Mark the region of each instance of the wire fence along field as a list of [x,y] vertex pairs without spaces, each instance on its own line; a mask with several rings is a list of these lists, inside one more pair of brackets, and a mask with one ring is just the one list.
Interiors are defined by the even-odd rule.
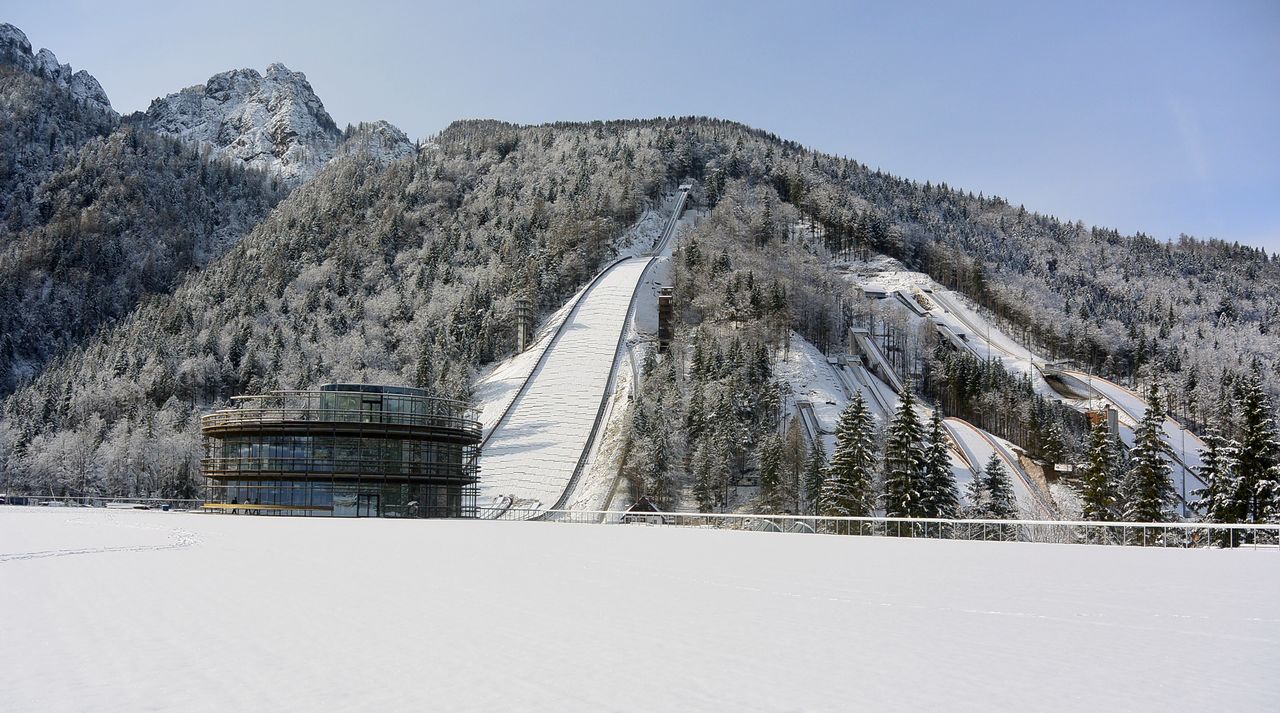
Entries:
[[[1280,524],[1216,524],[1191,522],[1159,523],[1023,520],[941,519],[874,517],[823,517],[819,516],[607,511],[511,508],[476,508],[474,515],[466,514],[463,519],[522,521],[604,525],[638,525],[784,533],[798,533],[874,537],[895,537],[969,541],[992,541],[1181,548],[1226,548],[1280,549]],[[54,507],[91,507],[201,511],[203,501],[147,498],[59,497],[0,494],[0,504]],[[245,504],[246,513],[254,508]]]
[[801,533],[875,537],[898,537],[977,541],[1000,541],[1184,548],[1239,547],[1280,549],[1280,524],[1142,523],[1039,520],[921,519],[880,517],[830,517],[808,516],[518,509],[488,510],[482,508],[477,515],[482,519],[516,520],[609,525],[624,524],[789,533]]

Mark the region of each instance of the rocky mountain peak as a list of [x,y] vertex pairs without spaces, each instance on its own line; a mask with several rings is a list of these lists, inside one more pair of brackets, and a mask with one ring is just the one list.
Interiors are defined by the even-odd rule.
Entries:
[[267,68],[265,76],[253,69],[237,69],[215,75],[206,82],[153,101],[146,112],[148,122],[155,130],[211,147],[216,154],[226,156],[267,171],[291,183],[302,183],[334,155],[343,137],[304,75],[276,62]]
[[85,70],[73,71],[69,64],[60,64],[53,52],[43,48],[36,54],[32,54],[32,47],[27,37],[19,28],[7,23],[0,23],[0,65],[9,65],[49,80],[65,88],[78,100],[114,115],[114,111],[106,94],[96,79]]

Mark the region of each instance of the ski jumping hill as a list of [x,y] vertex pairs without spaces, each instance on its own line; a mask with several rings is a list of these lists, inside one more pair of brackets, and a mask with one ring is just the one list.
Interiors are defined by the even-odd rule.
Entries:
[[594,445],[616,376],[620,356],[626,357],[624,339],[641,284],[657,257],[667,249],[687,200],[688,186],[681,186],[673,213],[649,256],[622,258],[609,265],[577,296],[570,311],[551,336],[531,372],[489,432],[481,447],[480,505],[501,508],[544,509],[560,507],[571,492]]
[[[1021,345],[992,323],[962,295],[944,288],[923,273],[910,272],[888,258],[880,258],[865,265],[858,265],[845,276],[869,296],[888,297],[891,304],[906,304],[913,318],[931,321],[940,337],[956,348],[965,349],[979,358],[996,360],[1012,373],[1029,375],[1038,392],[1081,411],[1096,411],[1109,406],[1119,413],[1119,438],[1128,447],[1134,442],[1134,429],[1147,410],[1147,402],[1129,389],[1103,378],[1075,370],[1049,366],[1048,359]],[[1205,445],[1197,436],[1169,417],[1163,423],[1164,436],[1173,469],[1171,476],[1175,490],[1183,501],[1182,514],[1187,515],[1185,504],[1191,492],[1204,486],[1195,473],[1200,464],[1199,451]]]

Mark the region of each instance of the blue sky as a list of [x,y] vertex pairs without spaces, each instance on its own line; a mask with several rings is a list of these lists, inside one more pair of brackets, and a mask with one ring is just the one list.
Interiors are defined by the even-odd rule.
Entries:
[[522,123],[695,114],[733,119],[901,175],[998,195],[1061,218],[1173,238],[1182,232],[1280,249],[1280,2],[956,2],[950,3],[662,2],[449,2],[241,2],[179,3],[4,1],[0,19],[23,28],[35,47],[49,47],[64,61],[95,74],[120,112],[144,109],[150,100],[236,66],[261,69],[274,60],[304,72],[338,123],[386,118],[417,138],[432,135],[457,118],[498,118]]

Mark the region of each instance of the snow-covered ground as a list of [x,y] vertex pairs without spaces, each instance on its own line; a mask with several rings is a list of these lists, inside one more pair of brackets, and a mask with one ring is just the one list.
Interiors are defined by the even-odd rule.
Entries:
[[1280,689],[1274,670],[1280,639],[1274,594],[1280,590],[1280,553],[934,541],[539,523],[278,518],[149,512],[0,507],[0,708],[7,712],[325,710],[767,711],[932,710],[963,711],[1273,711]]

